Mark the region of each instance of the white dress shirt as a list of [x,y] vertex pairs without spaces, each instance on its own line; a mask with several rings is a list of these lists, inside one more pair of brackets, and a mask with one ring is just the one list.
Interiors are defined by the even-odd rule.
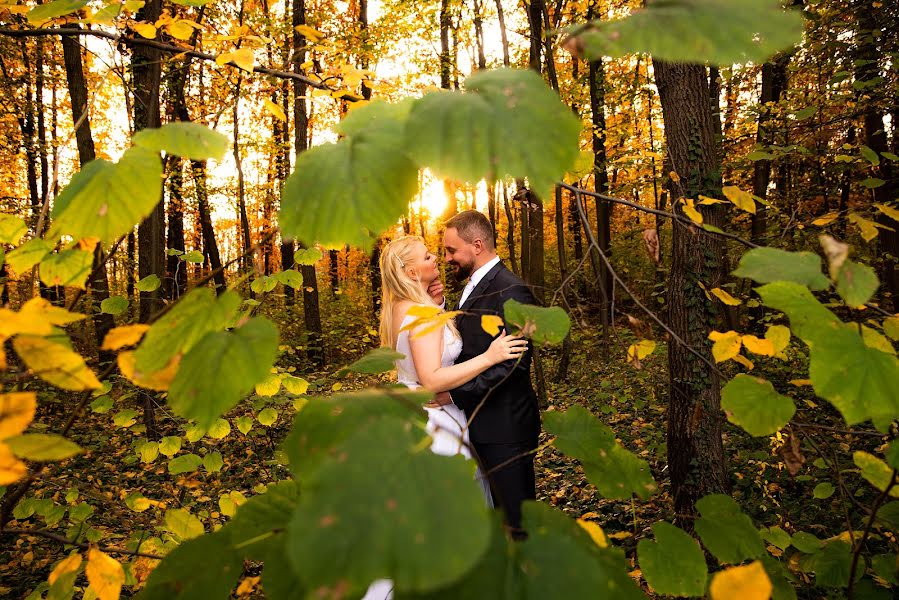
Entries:
[[495,257],[473,272],[470,277],[469,281],[464,289],[458,305],[460,307],[464,305],[472,291],[489,271],[500,261],[499,255]]

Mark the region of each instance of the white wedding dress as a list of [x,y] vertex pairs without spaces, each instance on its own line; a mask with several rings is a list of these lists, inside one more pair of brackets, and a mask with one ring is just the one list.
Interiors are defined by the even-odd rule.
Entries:
[[[448,456],[460,454],[471,459],[468,432],[465,427],[467,420],[463,411],[453,404],[448,404],[437,408],[424,407],[428,414],[426,429],[433,439],[431,450],[436,454]],[[408,331],[401,331],[397,336],[396,351],[405,357],[396,361],[397,381],[414,390],[421,387],[412,357]],[[462,341],[445,325],[441,367],[451,367],[462,350]],[[375,580],[369,587],[363,600],[388,600],[392,598],[393,585],[391,580]],[[476,477],[484,494],[487,506],[493,508],[493,503],[488,484],[478,468]],[[400,330],[415,318],[407,315],[400,326]]]

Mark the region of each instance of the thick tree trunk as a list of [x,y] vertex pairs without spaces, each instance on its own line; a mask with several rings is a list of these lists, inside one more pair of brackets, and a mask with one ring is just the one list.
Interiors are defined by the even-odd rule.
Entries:
[[441,44],[439,56],[439,64],[440,86],[443,89],[450,89],[452,72],[450,37],[450,30],[452,26],[452,22],[450,8],[450,0],[441,0],[439,19],[440,37]]
[[[602,58],[589,63],[589,88],[593,130],[592,139],[592,148],[594,156],[594,192],[607,195],[609,191],[609,183],[607,169],[607,155],[605,145],[606,138],[605,109],[605,74]],[[601,324],[603,328],[604,352],[608,352],[608,331],[612,320],[613,292],[613,282],[611,273],[604,261],[595,261],[599,269],[597,276],[599,292]],[[596,241],[602,251],[607,257],[611,257],[611,223],[612,205],[607,201],[597,198],[597,224]]]
[[213,281],[217,295],[224,293],[227,288],[225,277],[212,223],[208,195],[206,161],[191,160],[191,171],[197,198],[198,212],[203,241],[204,255],[209,259],[209,265],[213,272]]
[[[668,348],[670,386],[667,445],[675,512],[681,525],[691,529],[696,500],[709,493],[729,490],[721,433],[720,382],[710,366],[672,339]],[[667,147],[673,169],[679,176],[671,185],[676,212],[680,210],[676,200],[704,195],[720,196],[719,162],[715,152],[713,119],[708,100],[708,82],[705,69],[702,65],[674,64],[654,59],[655,78],[663,110]],[[710,347],[707,337],[717,317],[717,306],[707,299],[701,284],[707,289],[715,288],[721,279],[723,243],[694,226],[675,221],[673,225],[672,264],[669,282],[669,324],[675,334],[710,361]],[[717,205],[710,208],[702,207],[707,222],[719,226],[722,220],[722,209]]]
[[[324,364],[324,351],[317,278],[314,265],[304,265],[300,268],[303,278],[303,300],[305,329],[308,337],[307,348],[307,357],[313,365],[320,366]],[[293,83],[294,97],[294,142],[297,156],[308,148],[309,138],[308,116],[306,110],[306,83],[295,79]],[[294,29],[293,40],[294,47],[293,58],[294,73],[302,72],[301,64],[305,61],[306,51],[305,38],[296,31],[296,26],[306,25],[305,0],[293,0],[292,25]],[[300,240],[300,248],[305,247]]]
[[[73,120],[78,126],[75,131],[76,142],[81,167],[96,158],[88,112],[88,102],[87,87],[83,68],[80,45],[74,37],[62,36],[63,56]],[[109,286],[104,249],[99,244],[95,247],[91,279],[89,283],[90,291],[97,306],[109,296]],[[98,310],[93,317],[96,338],[100,343],[115,325],[113,316]],[[115,360],[114,352],[99,350],[99,358],[101,365]]]

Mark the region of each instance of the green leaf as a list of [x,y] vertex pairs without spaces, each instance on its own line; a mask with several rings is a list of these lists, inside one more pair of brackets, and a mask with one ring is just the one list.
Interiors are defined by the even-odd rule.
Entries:
[[202,252],[195,250],[188,252],[181,257],[182,260],[195,264],[202,264],[204,261],[204,256]]
[[69,249],[50,254],[43,259],[40,264],[40,279],[46,286],[69,286],[85,290],[85,282],[90,274],[93,258],[93,253],[74,249]]
[[773,526],[773,527],[760,530],[761,537],[766,541],[783,550],[786,550],[791,544],[791,536],[778,526]]
[[875,166],[878,166],[880,163],[880,159],[877,152],[865,145],[861,145],[859,148],[861,155],[870,163]]
[[550,198],[554,183],[573,168],[579,158],[578,137],[583,125],[537,74],[530,70],[510,69],[498,69],[474,73],[465,82],[466,91],[438,91],[427,94],[413,105],[407,126],[406,138],[410,154],[421,166],[430,168],[441,176],[475,183],[481,179],[494,180],[507,176],[527,179],[529,187],[542,199]]
[[660,520],[652,525],[656,542],[645,539],[639,541],[637,549],[640,567],[648,584],[659,594],[679,596],[700,596],[704,595],[707,576],[707,569],[703,552],[698,543],[689,535],[673,525]]
[[92,401],[90,405],[92,412],[99,414],[104,414],[112,408],[113,404],[112,399],[108,395],[104,395],[99,397]]
[[863,305],[868,302],[878,288],[879,282],[873,269],[865,265],[853,261],[847,260],[840,268],[837,278],[836,289],[848,306],[855,307]]
[[178,508],[167,510],[164,518],[165,526],[167,530],[182,540],[188,540],[203,535],[204,531],[204,527],[201,521],[195,516],[185,509]]
[[194,443],[198,441],[206,435],[207,427],[202,427],[196,424],[191,424],[185,433],[185,437],[190,443]]
[[[406,426],[406,420],[385,418],[349,436],[337,449],[338,458],[327,461],[308,479],[288,528],[287,554],[296,572],[312,588],[328,596],[339,588],[350,595],[363,592],[372,581],[379,578],[391,578],[397,591],[425,592],[448,585],[470,569],[486,549],[489,541],[489,524],[483,496],[475,480],[475,464],[459,455],[448,457],[421,450],[422,432]],[[440,507],[440,519],[433,519],[435,505]],[[464,527],[447,526],[448,523],[464,523]]]
[[323,144],[300,153],[293,172],[287,180],[282,191],[279,221],[283,236],[311,243],[317,241],[327,245],[369,245],[372,233],[378,233],[391,226],[405,211],[418,186],[418,169],[404,152],[403,125],[406,110],[404,106],[377,101],[355,110],[345,119],[351,123],[366,123],[336,143]]
[[169,473],[173,474],[180,474],[197,470],[202,463],[202,459],[197,454],[189,453],[177,457],[169,461],[168,466]]
[[175,412],[182,417],[195,420],[200,427],[209,427],[224,413],[235,405],[252,390],[254,385],[267,376],[278,352],[278,332],[275,326],[265,318],[255,317],[233,332],[209,332],[183,357],[176,375],[169,389],[168,402]]
[[272,291],[277,285],[278,281],[275,277],[267,276],[261,276],[253,281],[250,286],[252,291],[256,293],[262,293]]
[[887,448],[884,453],[886,461],[892,468],[899,469],[899,441],[892,441]]
[[180,353],[185,353],[207,333],[221,330],[229,323],[239,307],[240,297],[235,293],[228,291],[216,299],[214,290],[204,287],[193,289],[178,301],[175,306],[154,323],[143,338],[135,353],[135,369],[148,373],[154,373],[165,367],[173,356]]
[[873,177],[869,177],[859,182],[861,186],[866,188],[871,189],[877,188],[885,185],[886,181],[882,179]]
[[899,531],[899,501],[892,501],[883,505],[877,513],[878,520],[886,524],[890,528],[895,531]]
[[894,554],[883,554],[872,557],[871,561],[872,567],[877,576],[883,579],[894,586],[899,584],[899,579],[897,569],[897,556]]
[[283,550],[286,535],[285,530],[296,509],[299,493],[296,483],[288,480],[269,486],[265,494],[253,497],[238,507],[235,517],[225,527],[225,531],[230,535],[233,545],[241,549],[245,556],[262,561],[272,548]]
[[290,432],[282,447],[286,451],[295,478],[304,484],[324,462],[334,455],[335,448],[355,432],[368,428],[383,418],[421,418],[418,414],[410,413],[409,406],[421,405],[433,397],[433,393],[411,391],[402,386],[388,391],[373,389],[351,394],[343,394],[326,397],[312,397],[304,408],[296,416]]
[[56,461],[66,459],[76,455],[84,451],[77,444],[57,434],[26,433],[3,440],[17,457],[35,461]]
[[17,244],[22,237],[27,233],[27,226],[23,220],[18,217],[0,212],[0,243],[9,244]]
[[303,285],[303,279],[300,272],[293,270],[286,270],[273,275],[272,278],[276,283],[279,282],[284,285],[296,289],[302,289]]
[[815,486],[813,493],[813,497],[816,499],[826,499],[832,496],[835,490],[834,486],[828,482],[822,482]]
[[395,351],[389,347],[383,346],[371,351],[370,351],[363,357],[357,360],[348,366],[340,370],[338,374],[343,375],[350,372],[374,374],[390,371],[396,368],[395,361],[404,358],[403,354]]
[[159,452],[169,457],[173,457],[180,450],[182,443],[180,437],[172,436],[166,436],[161,439],[159,443]]
[[322,257],[322,251],[316,248],[312,247],[310,248],[296,249],[294,256],[294,264],[299,265],[314,266]]
[[111,163],[102,159],[92,161],[83,166],[80,172],[76,173],[54,201],[51,228],[46,237],[50,239],[66,234],[76,239],[99,237],[102,243],[107,244],[128,233],[136,225],[147,217],[160,200],[162,191],[162,162],[156,153],[140,147],[132,147],[124,153],[118,163]]
[[[882,460],[864,451],[856,451],[853,455],[853,460],[855,464],[861,471],[861,476],[881,492],[887,489],[890,484],[893,473],[893,469],[886,463]],[[899,488],[894,483],[890,490],[889,495],[893,497],[899,497]]]
[[645,499],[652,495],[657,488],[646,462],[618,445],[612,430],[581,406],[572,406],[566,412],[552,411],[544,413],[544,429],[556,438],[553,443],[561,452],[580,461],[589,481],[595,485],[604,497],[612,499],[628,499],[634,494]]
[[759,150],[749,152],[746,157],[749,161],[770,160],[775,159],[777,155]]
[[120,296],[112,296],[101,301],[101,312],[106,314],[117,315],[121,313],[127,309],[129,305],[129,301],[127,298]]
[[818,106],[810,106],[797,111],[794,115],[795,119],[799,121],[808,119],[816,114],[818,110]]
[[159,454],[159,443],[152,441],[147,441],[139,446],[138,451],[142,462],[149,463],[155,460]]
[[196,598],[228,598],[239,577],[243,570],[243,561],[239,553],[234,550],[226,533],[220,531],[194,538],[176,547],[151,573],[144,587],[137,596],[141,600],[192,600]]
[[677,2],[659,2],[634,11],[627,18],[609,21],[593,21],[578,37],[583,44],[585,53],[590,60],[603,56],[618,57],[635,53],[648,53],[657,58],[675,62],[700,63],[710,62],[724,65],[749,62],[762,63],[776,52],[786,49],[801,41],[804,26],[800,11],[784,11],[779,1],[767,0],[682,0]]
[[41,5],[35,7],[28,12],[27,18],[33,24],[43,23],[52,19],[73,13],[83,8],[88,4],[88,0],[54,0],[54,1]]
[[160,278],[155,274],[150,274],[137,282],[135,286],[138,291],[145,292],[151,292],[157,290],[161,284]]
[[164,152],[169,155],[181,156],[199,161],[206,160],[221,160],[229,146],[228,138],[224,135],[197,123],[189,122],[172,122],[155,129],[142,129],[133,136],[132,140],[135,145],[146,148],[155,152]]
[[238,429],[241,434],[245,435],[252,429],[253,425],[253,419],[248,416],[241,416],[236,422]]
[[884,430],[899,413],[899,396],[895,393],[899,386],[899,364],[896,357],[868,346],[855,327],[847,324],[829,330],[829,335],[825,335],[825,328],[820,335],[821,341],[811,345],[809,374],[816,394],[832,403],[841,413],[849,426],[871,418],[878,429]]
[[756,289],[765,305],[785,313],[789,317],[792,331],[806,343],[811,346],[827,343],[827,339],[832,331],[841,327],[841,321],[815,298],[805,286],[794,283],[779,281]]
[[766,283],[782,281],[792,282],[807,286],[811,289],[817,291],[827,289],[830,283],[821,271],[821,260],[818,255],[810,252],[792,252],[766,247],[752,249],[744,254],[741,259],[738,267],[734,272],[734,276],[749,278],[759,283]]
[[800,564],[804,570],[814,572],[816,585],[823,587],[845,587],[849,581],[852,559],[852,553],[850,545],[840,540],[836,540],[828,543],[819,551],[802,559]]
[[708,550],[723,563],[738,564],[748,559],[760,557],[766,551],[761,537],[749,517],[742,512],[739,506],[731,497],[721,494],[712,494],[704,497],[697,501],[696,506],[701,516],[695,523],[696,530]]
[[510,327],[510,332],[515,328],[537,345],[561,343],[569,333],[571,323],[568,315],[562,308],[557,306],[545,308],[534,305],[520,303],[513,299],[509,299],[504,303],[503,308],[505,320]]
[[267,427],[273,425],[277,420],[278,416],[278,412],[269,407],[264,409],[258,414],[257,419],[261,424]]
[[744,374],[738,374],[721,391],[721,406],[730,422],[740,426],[753,436],[772,435],[787,423],[793,416],[796,410],[794,403],[789,397],[779,394],[769,381]]
[[202,463],[205,470],[211,473],[220,471],[224,464],[221,453],[217,452],[212,452],[207,454],[203,458]]
[[32,238],[17,248],[6,254],[6,262],[16,274],[22,275],[44,259],[53,249],[53,245],[40,238]]
[[132,409],[125,409],[116,413],[113,418],[114,424],[119,427],[129,427],[136,423],[135,417],[138,414],[136,410]]

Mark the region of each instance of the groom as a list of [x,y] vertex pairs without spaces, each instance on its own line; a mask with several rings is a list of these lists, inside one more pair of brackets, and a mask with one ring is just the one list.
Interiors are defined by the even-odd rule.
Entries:
[[[463,410],[471,422],[470,439],[489,480],[495,504],[502,507],[513,537],[519,539],[526,535],[521,526],[521,501],[536,499],[534,463],[534,452],[538,443],[540,420],[537,399],[530,382],[531,350],[518,361],[512,360],[493,366],[471,381],[450,391],[453,403]],[[525,283],[501,263],[495,251],[493,228],[487,217],[473,209],[456,214],[447,222],[444,237],[445,258],[459,281],[468,280],[456,309],[465,311],[456,318],[456,324],[462,339],[463,349],[455,362],[463,362],[486,351],[493,338],[481,326],[482,315],[504,316],[503,304],[510,299],[527,304],[536,304],[535,298]]]

